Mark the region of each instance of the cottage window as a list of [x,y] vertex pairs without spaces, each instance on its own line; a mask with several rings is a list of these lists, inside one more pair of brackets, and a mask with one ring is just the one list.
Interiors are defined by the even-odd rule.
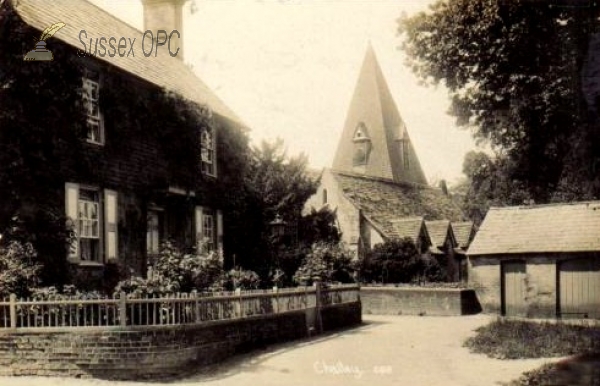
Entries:
[[216,175],[215,158],[215,146],[214,135],[211,129],[206,129],[202,131],[201,138],[201,160],[202,172],[207,175],[214,176]]
[[215,223],[214,214],[203,213],[203,238],[205,243],[208,250],[214,250],[215,231],[214,227]]
[[95,261],[97,262],[101,260],[100,245],[101,238],[100,221],[100,201],[98,192],[93,190],[80,189],[79,193],[78,208],[78,226],[80,259],[86,261]]
[[160,213],[157,211],[149,211],[147,218],[147,255],[155,255],[159,253],[160,243]]
[[68,256],[71,262],[79,262],[83,261],[101,263],[105,261],[114,262],[118,257],[118,248],[117,225],[118,220],[117,205],[117,191],[83,187],[75,183],[65,183],[65,207],[69,227],[73,232],[73,237]]
[[96,144],[104,144],[104,136],[102,118],[100,111],[99,104],[100,81],[98,72],[86,71],[83,80],[82,95],[84,108],[86,113],[88,130],[87,133],[87,141]]

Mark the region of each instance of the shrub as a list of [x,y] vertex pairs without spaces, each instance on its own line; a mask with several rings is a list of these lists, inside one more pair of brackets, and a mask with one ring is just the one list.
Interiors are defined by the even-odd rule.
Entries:
[[161,245],[160,252],[152,268],[150,278],[133,277],[120,281],[115,288],[115,293],[122,292],[139,295],[158,294],[163,294],[177,292],[205,291],[213,287],[214,283],[222,281],[223,269],[223,261],[222,256],[219,252],[206,250],[203,246],[199,247],[200,252],[190,254],[184,253],[170,242],[166,242]]
[[7,246],[0,246],[0,297],[8,297],[11,293],[21,297],[28,297],[31,293],[31,289],[39,284],[39,273],[42,267],[34,262],[38,256],[31,243],[22,243],[14,240],[9,242]]
[[228,271],[226,275],[226,283],[224,283],[224,288],[231,289],[258,289],[261,281],[259,276],[256,272],[249,270],[237,269],[233,269]]
[[408,283],[418,279],[424,268],[424,263],[412,239],[408,238],[398,240],[394,239],[377,245],[360,261],[362,280],[368,282],[399,283]]
[[353,274],[355,270],[353,263],[353,253],[340,243],[334,244],[320,242],[314,244],[303,262],[294,275],[294,282],[303,285],[310,285],[316,280],[323,282],[340,282],[347,283],[354,282]]

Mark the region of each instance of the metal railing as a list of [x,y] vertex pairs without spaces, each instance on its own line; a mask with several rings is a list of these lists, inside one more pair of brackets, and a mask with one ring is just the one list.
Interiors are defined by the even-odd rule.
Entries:
[[[302,287],[267,290],[241,291],[214,293],[177,293],[166,296],[133,298],[121,293],[112,298],[92,299],[65,298],[44,300],[26,299],[18,299],[12,294],[9,299],[0,300],[0,330],[5,329],[94,328],[140,326],[188,325],[213,321],[230,320],[302,310],[320,305],[325,306],[359,301],[359,285],[352,284],[323,287]],[[320,301],[317,303],[317,293]]]

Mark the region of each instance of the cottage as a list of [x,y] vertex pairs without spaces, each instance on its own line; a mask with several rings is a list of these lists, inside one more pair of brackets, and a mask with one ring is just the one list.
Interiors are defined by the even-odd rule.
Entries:
[[440,190],[429,187],[408,132],[395,104],[375,55],[373,48],[369,47],[366,53],[332,166],[322,172],[317,193],[308,200],[305,209],[328,207],[336,210],[343,241],[356,251],[359,257],[375,245],[398,236],[393,223],[406,218],[413,217],[429,220],[462,220],[462,214],[457,205]]
[[456,248],[458,244],[456,240],[451,222],[447,220],[438,220],[436,221],[426,221],[425,225],[431,240],[431,244],[430,253],[445,267],[447,275],[447,280],[451,282],[461,281],[460,268],[460,263],[457,257]]
[[600,318],[600,201],[568,204],[491,208],[467,252],[469,260],[469,281],[473,286],[485,311],[510,316],[574,318]]
[[458,269],[457,273],[458,277],[454,276],[457,281],[466,282],[468,281],[468,264],[466,252],[476,233],[476,228],[474,222],[470,221],[464,221],[462,222],[452,222],[451,224],[452,232],[454,236],[456,244],[454,251],[454,256]]
[[[45,0],[4,1],[2,6],[14,13],[35,35],[58,21],[66,24],[49,42],[48,49],[63,47],[67,57],[55,53],[52,67],[77,61],[85,68],[82,80],[82,107],[87,115],[87,135],[80,144],[87,168],[65,169],[62,198],[50,204],[62,209],[76,230],[76,239],[70,249],[68,259],[72,267],[90,272],[90,277],[100,277],[106,265],[117,264],[140,274],[145,274],[148,260],[158,252],[160,242],[168,238],[190,247],[202,240],[209,248],[223,250],[224,224],[223,200],[217,197],[220,191],[220,175],[226,167],[219,152],[224,131],[246,131],[246,127],[231,109],[218,98],[183,62],[183,50],[173,34],[170,47],[146,56],[150,42],[146,36],[146,49],[142,46],[145,34],[86,1],[56,0],[51,5]],[[171,120],[179,118],[176,114],[157,123],[146,118],[155,112],[164,110],[159,106],[152,111],[140,102],[145,94],[154,102],[166,91],[172,92],[208,111],[206,119],[213,123],[197,127],[197,163],[185,165],[190,171],[187,175],[179,166],[183,155],[169,147],[178,141],[185,142],[185,133]],[[143,0],[145,29],[153,31],[177,31],[183,40],[182,9],[186,1],[176,0],[154,1]],[[127,38],[131,55],[103,55],[97,42],[110,37]],[[116,94],[111,85],[135,92],[134,96],[115,106],[106,101]],[[26,66],[41,66],[45,63],[25,62]],[[85,32],[86,44],[82,45],[81,32]],[[171,132],[170,139],[163,136]]]

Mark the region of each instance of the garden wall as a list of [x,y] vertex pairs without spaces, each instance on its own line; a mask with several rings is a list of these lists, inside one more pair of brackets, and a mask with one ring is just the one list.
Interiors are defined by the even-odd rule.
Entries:
[[[255,316],[237,320],[208,322],[194,325],[128,327],[97,328],[30,331],[7,330],[0,333],[0,375],[31,375],[89,377],[129,380],[167,378],[199,371],[203,366],[218,362],[237,353],[251,350],[271,343],[288,341],[306,337],[312,323],[307,316],[311,310],[307,309],[272,315]],[[326,306],[321,310],[323,330],[329,330],[361,324],[361,302],[353,302]]]
[[394,315],[419,315],[450,316],[474,314],[482,311],[473,289],[447,288],[405,287],[361,287],[361,297],[363,312],[367,314]]

